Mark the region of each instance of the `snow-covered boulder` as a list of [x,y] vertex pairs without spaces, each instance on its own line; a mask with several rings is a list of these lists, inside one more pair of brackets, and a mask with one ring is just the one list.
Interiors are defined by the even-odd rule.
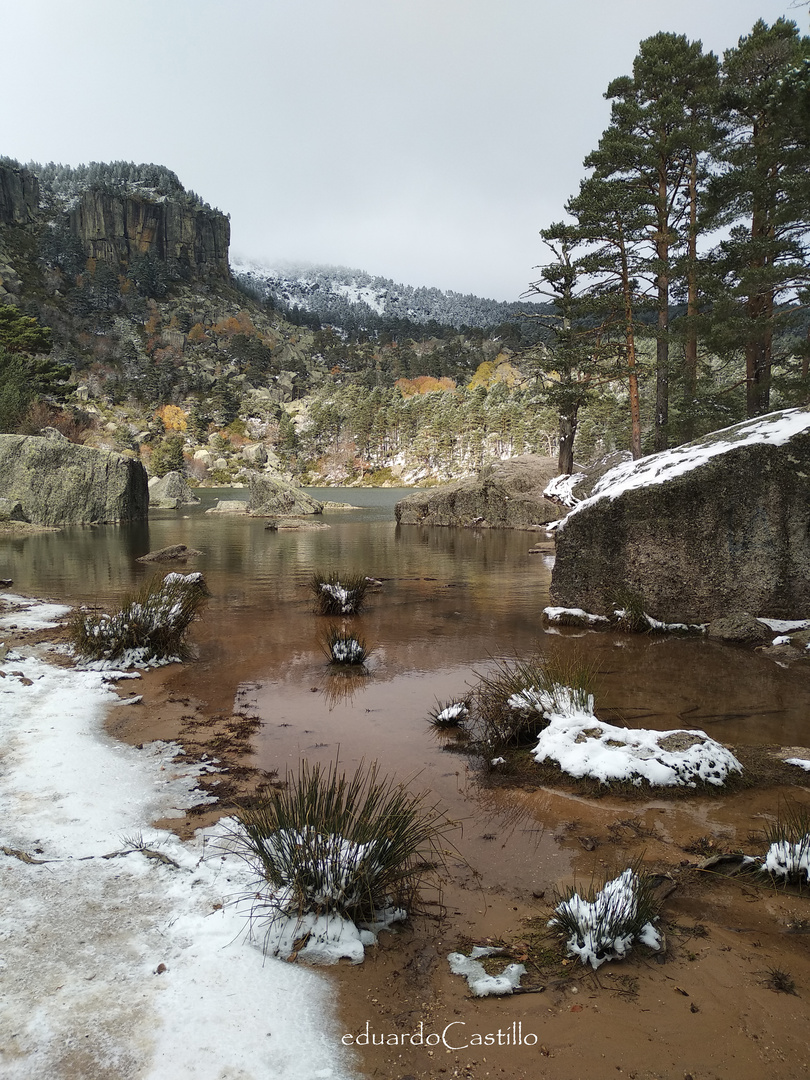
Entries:
[[746,421],[675,449],[613,467],[556,527],[556,557],[550,591],[554,604],[610,615],[622,590],[638,594],[648,612],[666,622],[702,623],[732,611],[746,610],[757,616],[800,618],[810,612],[810,543],[806,509],[810,499],[810,409],[791,409]]
[[630,782],[637,786],[645,782],[654,787],[681,786],[696,787],[701,783],[721,787],[732,773],[742,773],[742,766],[729,750],[700,730],[679,729],[664,731],[618,727],[600,720],[593,714],[593,696],[583,703],[580,695],[566,687],[556,686],[553,693],[531,691],[548,724],[541,732],[532,754],[538,763],[549,761],[556,763],[564,773],[577,778],[591,778],[605,784],[613,782]]

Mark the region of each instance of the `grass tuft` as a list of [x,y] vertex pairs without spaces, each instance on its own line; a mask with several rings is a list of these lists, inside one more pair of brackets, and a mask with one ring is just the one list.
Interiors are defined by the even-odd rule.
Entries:
[[309,587],[314,596],[316,609],[319,614],[331,616],[357,615],[362,609],[369,584],[367,577],[361,574],[326,574],[316,571],[310,579]]
[[360,638],[333,625],[325,632],[320,641],[321,646],[330,664],[360,666],[364,664],[369,655],[370,651],[364,639]]
[[72,614],[69,624],[70,639],[77,653],[86,660],[140,663],[181,659],[187,655],[185,639],[189,626],[210,594],[200,573],[185,575],[170,572],[162,579],[156,578],[124,598],[122,607],[115,613],[90,613],[78,608]]
[[297,775],[289,776],[283,788],[270,791],[239,812],[230,846],[255,870],[259,883],[252,909],[252,920],[269,922],[309,914],[342,916],[359,924],[373,921],[376,913],[391,906],[411,912],[417,905],[420,887],[443,862],[447,834],[455,827],[428,797],[428,793],[415,794],[391,778],[380,775],[377,765],[360,765],[352,776],[339,771],[336,762],[326,767],[302,761]]
[[613,600],[614,615],[616,628],[631,633],[648,633],[651,629],[651,625],[644,608],[644,600],[641,594],[636,592],[628,587],[623,587],[616,590]]
[[[490,751],[499,753],[512,748],[526,745],[535,739],[548,722],[546,713],[572,705],[586,707],[593,693],[596,676],[596,666],[579,654],[553,652],[546,655],[537,654],[526,659],[499,661],[493,671],[481,676],[473,694],[479,739]],[[565,703],[559,697],[566,694]]]
[[762,870],[773,878],[778,878],[784,883],[801,887],[810,883],[810,807],[793,802],[786,802],[780,812],[776,822],[767,826],[764,832],[769,848],[762,862]]
[[768,969],[767,977],[764,981],[764,985],[778,993],[783,993],[792,995],[796,995],[796,984],[790,973],[776,967]]
[[434,707],[429,710],[428,717],[428,722],[436,730],[456,729],[465,725],[471,716],[471,704],[470,697],[446,702],[437,701]]
[[658,904],[655,898],[653,877],[637,868],[630,867],[614,879],[605,881],[598,889],[593,881],[584,895],[573,889],[563,896],[559,896],[549,925],[564,937],[567,955],[578,956],[583,964],[590,963],[594,970],[606,961],[624,957],[637,940],[655,949],[660,949],[661,939],[653,924],[658,918]]

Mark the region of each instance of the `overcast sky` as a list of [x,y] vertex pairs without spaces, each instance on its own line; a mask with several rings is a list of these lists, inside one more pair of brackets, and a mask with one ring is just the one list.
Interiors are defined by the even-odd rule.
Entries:
[[120,159],[164,164],[206,201],[231,215],[232,254],[268,263],[287,258],[345,265],[414,285],[431,285],[503,300],[518,299],[544,256],[538,230],[560,218],[565,200],[578,189],[584,155],[594,148],[610,116],[604,92],[611,78],[630,73],[640,40],[660,31],[682,33],[720,55],[757,21],[791,17],[807,33],[808,8],[789,0],[262,0],[0,0],[3,47],[3,98],[0,153],[18,159],[72,164]]

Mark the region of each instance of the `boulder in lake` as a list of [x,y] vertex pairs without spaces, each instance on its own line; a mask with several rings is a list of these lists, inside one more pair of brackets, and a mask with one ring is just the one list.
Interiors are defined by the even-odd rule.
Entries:
[[285,517],[318,514],[322,513],[323,508],[322,504],[307,494],[303,489],[278,475],[270,473],[251,473],[249,480],[249,498],[247,506],[247,514],[259,517]]
[[135,561],[142,562],[165,562],[186,561],[187,559],[197,557],[204,553],[200,551],[183,544],[169,546],[149,553],[140,557]]
[[147,473],[141,463],[118,453],[77,445],[63,438],[2,434],[0,438],[0,497],[17,508],[13,511],[21,520],[44,526],[125,521],[143,519],[147,516],[149,501]]
[[199,504],[200,500],[194,493],[182,475],[176,471],[170,471],[160,478],[154,477],[149,480],[150,507],[154,509],[175,509],[180,506]]
[[587,499],[579,503],[555,529],[556,551],[551,590],[553,603],[608,615],[630,595],[638,596],[648,614],[666,622],[705,623],[735,610],[780,619],[804,618],[810,613],[810,540],[807,508],[810,503],[810,409],[795,409],[769,414],[711,434],[685,446],[619,465],[602,476]]
[[245,514],[247,504],[242,500],[218,500],[214,506],[205,511],[206,514]]
[[556,460],[533,455],[524,455],[487,466],[475,477],[458,481],[433,489],[416,491],[398,503],[394,511],[399,524],[530,529],[558,519],[565,511],[544,496],[543,491],[557,472]]

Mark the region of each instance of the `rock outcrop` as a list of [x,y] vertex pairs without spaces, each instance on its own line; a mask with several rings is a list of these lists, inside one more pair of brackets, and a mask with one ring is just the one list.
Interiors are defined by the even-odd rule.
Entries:
[[199,504],[200,500],[193,492],[181,474],[176,471],[170,471],[160,478],[154,477],[149,480],[150,508],[155,509],[175,509],[181,506]]
[[140,463],[114,452],[93,449],[71,443],[62,437],[44,438],[38,436],[0,435],[0,498],[15,506],[18,519],[44,526],[122,521],[143,519],[147,516],[149,499],[147,473]]
[[477,477],[451,483],[438,488],[417,491],[396,504],[395,513],[399,524],[527,529],[559,519],[565,511],[544,497],[543,491],[557,472],[555,459],[525,455],[485,467]]
[[99,189],[91,189],[84,192],[68,217],[70,231],[81,240],[90,259],[99,260],[117,268],[127,266],[134,255],[148,254],[165,264],[171,276],[204,281],[229,278],[228,252],[230,239],[230,225],[226,216],[217,211],[172,199],[153,199]]
[[758,616],[789,619],[807,617],[810,604],[810,410],[794,409],[750,420],[673,450],[617,466],[602,477],[589,497],[576,507],[556,529],[556,556],[550,593],[555,604],[607,615],[633,593],[651,616],[666,622],[702,623],[741,609]]
[[169,546],[147,554],[138,558],[136,561],[145,563],[152,562],[184,562],[191,558],[196,558],[204,553],[197,549],[191,548],[184,544],[178,544]]
[[37,176],[28,170],[0,163],[0,225],[28,225],[39,215],[40,187]]
[[308,515],[322,513],[323,508],[322,504],[307,494],[303,489],[276,475],[265,473],[260,474],[252,473],[250,479],[247,512],[250,516],[265,517],[280,517]]

